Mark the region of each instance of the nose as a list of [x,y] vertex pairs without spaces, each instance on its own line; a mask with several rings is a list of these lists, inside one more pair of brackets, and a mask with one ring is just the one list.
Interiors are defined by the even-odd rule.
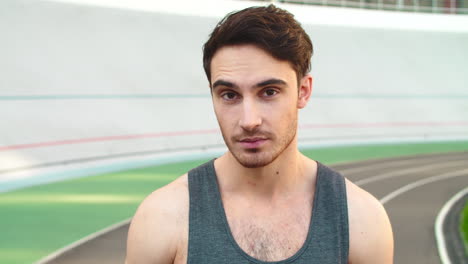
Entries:
[[240,120],[240,124],[241,128],[245,130],[250,132],[254,131],[261,125],[262,121],[262,120],[259,107],[255,102],[255,101],[251,99],[246,98],[243,100],[242,107],[242,111]]

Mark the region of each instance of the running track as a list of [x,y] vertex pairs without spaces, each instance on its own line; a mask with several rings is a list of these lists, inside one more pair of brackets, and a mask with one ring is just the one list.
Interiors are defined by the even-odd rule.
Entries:
[[[434,232],[434,225],[436,217],[445,202],[458,192],[468,186],[468,152],[436,154],[356,162],[331,166],[353,182],[361,186],[382,201],[389,215],[393,228],[395,243],[395,264],[416,263],[422,263],[426,264],[441,263],[438,253]],[[128,227],[128,222],[113,230],[105,233],[91,240],[61,254],[56,258],[46,263],[76,264],[81,263],[124,263],[126,238]]]

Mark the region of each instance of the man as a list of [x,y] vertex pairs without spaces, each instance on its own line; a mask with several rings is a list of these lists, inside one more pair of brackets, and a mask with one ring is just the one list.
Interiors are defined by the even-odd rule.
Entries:
[[297,128],[298,110],[306,106],[312,92],[312,78],[309,74],[312,43],[298,22],[288,12],[271,5],[267,7],[249,8],[229,15],[217,25],[204,47],[204,66],[210,85],[214,110],[229,152],[218,158],[192,170],[168,185],[152,193],[141,204],[132,221],[128,237],[127,264],[162,263],[334,263],[393,264],[393,241],[391,227],[385,210],[375,198],[327,167],[302,155],[297,148]]

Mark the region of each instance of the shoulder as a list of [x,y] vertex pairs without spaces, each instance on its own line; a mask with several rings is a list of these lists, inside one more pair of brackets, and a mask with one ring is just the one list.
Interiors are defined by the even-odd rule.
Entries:
[[348,209],[350,245],[349,250],[349,262],[353,264],[376,263],[388,264],[393,263],[393,237],[391,225],[387,214],[382,204],[376,198],[366,191],[346,179],[346,185]]
[[130,264],[135,263],[173,263],[176,257],[179,258],[181,253],[181,248],[184,248],[188,235],[189,194],[188,191],[188,175],[184,174],[173,182],[155,191],[145,198],[138,208],[131,222],[127,243],[127,258],[126,263]]

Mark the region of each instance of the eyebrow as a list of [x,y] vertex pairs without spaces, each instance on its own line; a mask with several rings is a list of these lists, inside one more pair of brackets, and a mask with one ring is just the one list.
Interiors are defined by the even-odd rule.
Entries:
[[212,91],[213,90],[220,86],[224,86],[230,88],[237,88],[238,86],[231,82],[220,79],[213,83],[212,87]]
[[[280,79],[272,78],[264,81],[260,82],[255,85],[255,87],[262,87],[270,85],[285,85],[288,83]],[[237,88],[239,87],[235,84],[231,82],[220,79],[213,83],[212,88],[213,90],[220,86],[224,86],[230,88]]]
[[280,79],[272,78],[267,80],[266,80],[259,83],[254,86],[259,87],[261,87],[271,85],[286,85],[286,82]]

